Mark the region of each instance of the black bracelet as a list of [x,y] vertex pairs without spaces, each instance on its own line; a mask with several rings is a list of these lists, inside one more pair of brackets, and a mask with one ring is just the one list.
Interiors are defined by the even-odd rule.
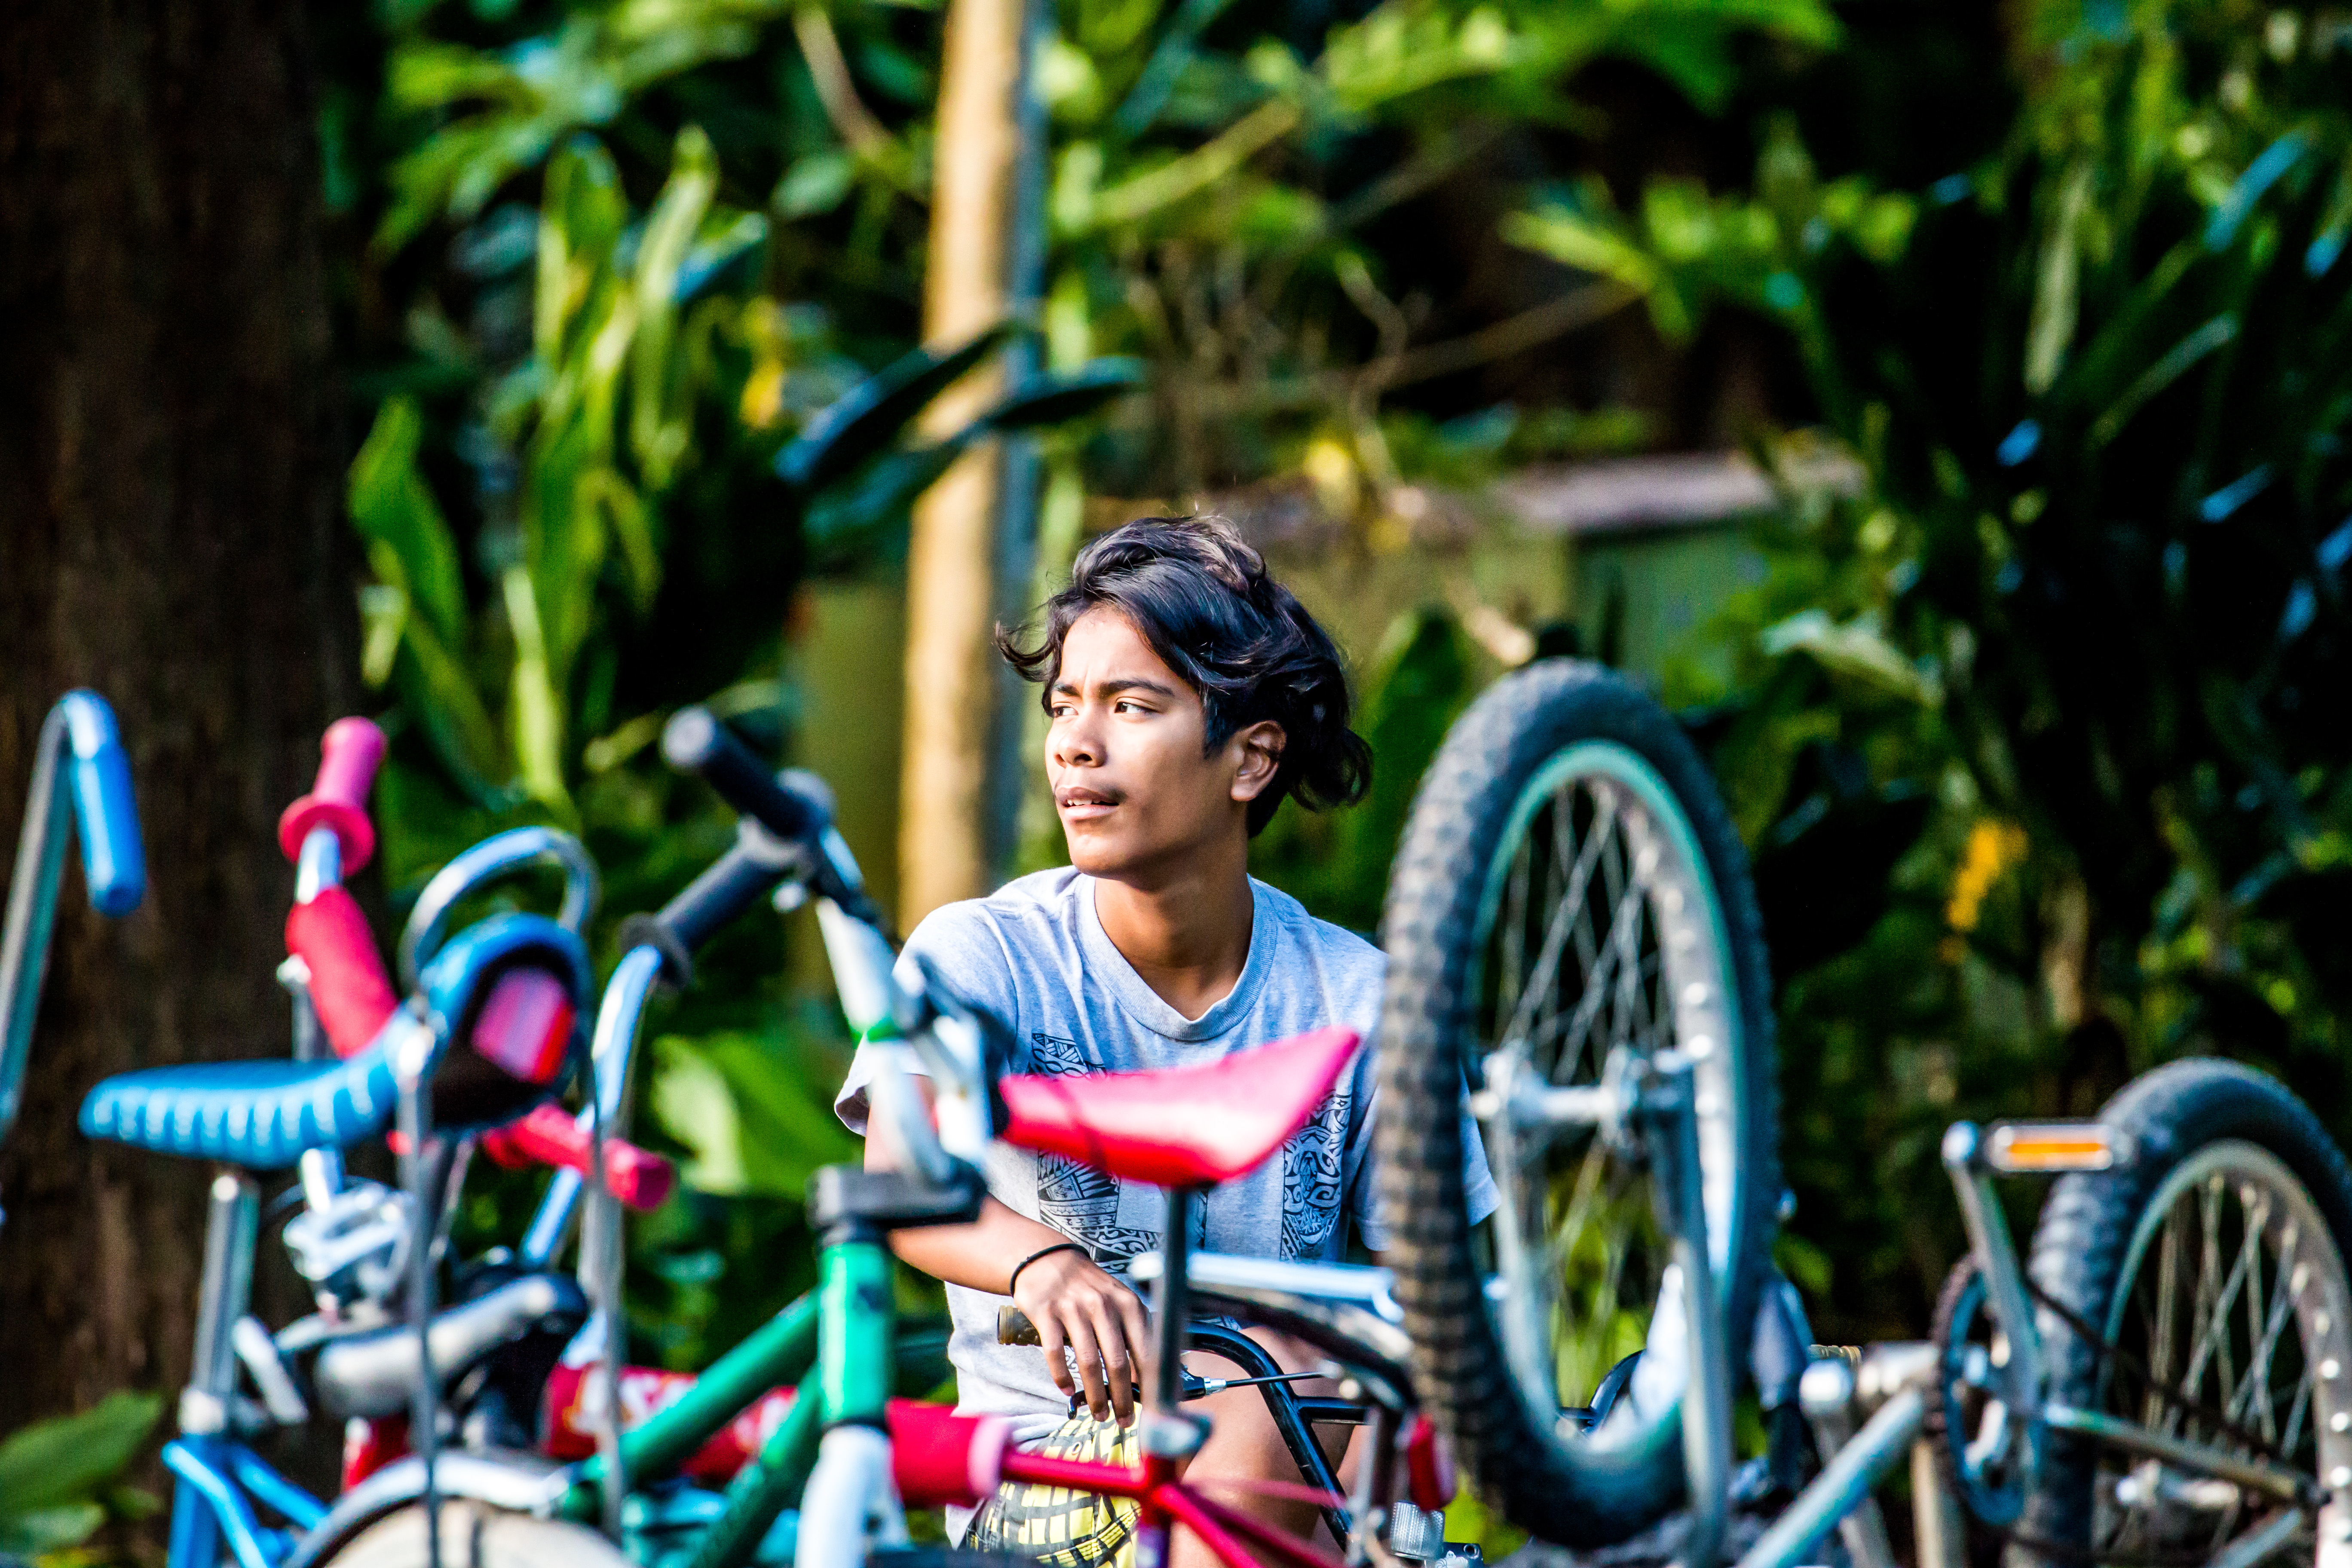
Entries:
[[1066,1240],[1043,1247],[1025,1258],[1012,1271],[1005,1294],[1009,1299],[1016,1287],[1021,1273],[1032,1264],[1044,1258],[1061,1251],[1087,1251],[1081,1243]]

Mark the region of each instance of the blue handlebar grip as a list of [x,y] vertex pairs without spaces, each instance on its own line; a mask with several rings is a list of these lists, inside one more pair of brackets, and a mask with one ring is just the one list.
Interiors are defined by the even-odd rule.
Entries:
[[142,900],[146,879],[143,848],[128,761],[110,707],[95,692],[76,689],[60,700],[67,721],[69,782],[89,900],[93,909],[112,918],[127,914]]

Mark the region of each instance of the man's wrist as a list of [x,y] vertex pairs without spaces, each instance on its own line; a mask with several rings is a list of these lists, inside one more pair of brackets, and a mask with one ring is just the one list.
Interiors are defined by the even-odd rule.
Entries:
[[1086,1252],[1085,1247],[1076,1241],[1065,1240],[1049,1245],[1032,1253],[1016,1264],[1011,1272],[1005,1289],[1008,1298],[1013,1294],[1022,1273],[1033,1264],[1055,1254],[1066,1251]]

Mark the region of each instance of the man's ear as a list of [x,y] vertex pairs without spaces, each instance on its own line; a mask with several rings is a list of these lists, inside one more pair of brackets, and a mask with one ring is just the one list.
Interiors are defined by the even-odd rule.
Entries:
[[1244,804],[1254,800],[1270,787],[1277,773],[1286,737],[1282,726],[1273,721],[1263,721],[1238,731],[1228,743],[1228,755],[1234,757],[1239,766],[1231,788],[1231,799]]

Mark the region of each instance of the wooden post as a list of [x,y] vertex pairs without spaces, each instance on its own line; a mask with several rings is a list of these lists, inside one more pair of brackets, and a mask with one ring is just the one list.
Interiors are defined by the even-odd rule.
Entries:
[[[969,451],[916,505],[910,542],[899,847],[901,927],[907,930],[940,904],[989,892],[996,871],[990,776],[1002,689],[991,640],[997,616],[1003,454],[993,442]],[[1024,0],[950,0],[946,17],[942,88],[937,120],[934,190],[926,284],[925,332],[935,344],[958,342],[1007,316],[1013,306],[1018,169],[1022,152]],[[926,433],[936,437],[961,427],[1002,389],[1003,371],[993,368],[971,375],[939,399],[926,415]]]

